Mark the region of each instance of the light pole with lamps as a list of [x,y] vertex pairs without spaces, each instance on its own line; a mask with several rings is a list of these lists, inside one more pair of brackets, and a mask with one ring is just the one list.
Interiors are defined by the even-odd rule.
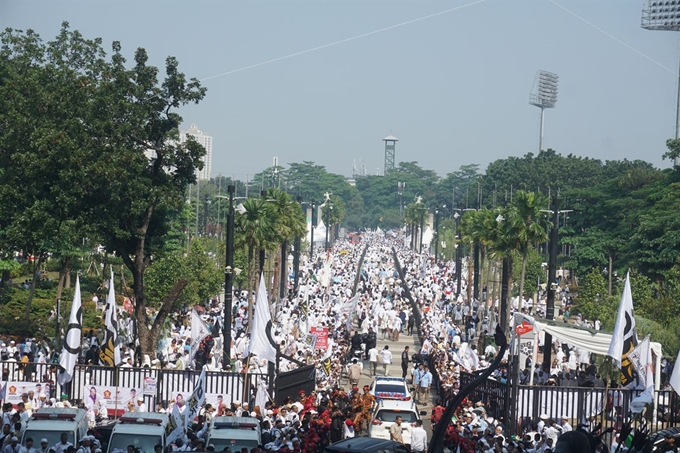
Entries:
[[397,183],[398,187],[399,203],[400,211],[400,217],[403,218],[404,210],[403,202],[403,198],[404,190],[406,186],[406,182],[399,182]]
[[225,371],[230,369],[231,361],[231,318],[233,291],[234,253],[234,207],[233,203],[234,199],[235,185],[228,185],[229,203],[229,207],[227,219],[226,250],[225,269],[225,290],[223,332],[223,368]]
[[547,108],[554,108],[557,102],[558,84],[559,77],[553,73],[545,71],[538,71],[535,78],[529,100],[529,104],[540,108],[540,127],[539,152],[543,151],[544,129],[544,110]]
[[333,205],[329,205],[326,210],[326,222],[325,243],[325,250],[328,252],[330,249],[329,237],[330,231],[330,222],[331,214],[333,209]]
[[459,213],[460,209],[453,209],[456,229],[456,246],[455,244],[456,252],[456,272],[457,276],[456,291],[456,297],[459,297],[461,293],[462,263],[462,250],[460,238],[460,217],[461,217]]

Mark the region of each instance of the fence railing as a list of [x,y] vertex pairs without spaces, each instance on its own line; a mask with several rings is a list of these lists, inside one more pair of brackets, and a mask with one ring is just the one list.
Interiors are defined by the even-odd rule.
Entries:
[[[157,403],[167,402],[181,394],[186,398],[190,395],[201,371],[183,370],[165,370],[149,368],[118,368],[98,366],[88,366],[76,365],[71,382],[60,387],[56,385],[57,379],[57,366],[52,364],[38,363],[0,362],[0,368],[2,376],[2,384],[6,386],[6,401],[16,403],[21,401],[21,394],[33,390],[37,399],[39,393],[46,393],[47,397],[60,398],[64,394],[69,400],[79,402],[84,400],[93,386],[133,390],[136,395],[143,396],[148,408],[155,409]],[[206,372],[206,395],[222,396],[224,404],[236,400],[247,400],[257,392],[259,382],[264,381],[269,388],[269,379],[266,374],[254,373],[247,374],[218,371]]]
[[[542,414],[557,420],[564,416],[575,425],[585,421],[599,423],[606,427],[615,425],[619,415],[627,419],[631,414],[631,401],[640,394],[641,390],[606,388],[542,386],[533,386],[519,385],[516,402],[510,400],[508,404],[516,404],[517,425],[538,422]],[[657,412],[655,418],[653,404],[648,405],[642,416],[652,423],[656,419],[654,430],[660,430],[680,426],[680,399],[674,390],[661,390],[654,393],[657,403]],[[469,397],[475,402],[482,401],[487,409],[487,413],[497,419],[505,413],[505,394],[509,389],[506,383],[489,379],[472,391]],[[476,377],[472,374],[461,372],[459,380],[461,388]]]

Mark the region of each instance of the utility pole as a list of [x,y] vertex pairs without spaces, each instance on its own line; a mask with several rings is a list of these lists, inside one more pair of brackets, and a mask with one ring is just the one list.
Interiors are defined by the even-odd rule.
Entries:
[[233,203],[234,199],[235,185],[228,185],[229,203],[229,207],[227,219],[226,246],[225,273],[225,295],[223,317],[223,356],[222,360],[223,370],[229,370],[231,363],[231,336],[233,285],[233,279],[234,265],[233,261],[234,255],[234,207]]
[[[554,316],[555,296],[557,287],[556,282],[556,266],[559,236],[558,237],[559,227],[559,200],[556,196],[553,201],[552,212],[553,216],[552,220],[553,224],[550,236],[549,247],[548,278],[548,285],[546,311],[546,320],[553,320]],[[549,370],[551,365],[552,343],[552,336],[547,333],[545,335],[543,357],[543,368]]]

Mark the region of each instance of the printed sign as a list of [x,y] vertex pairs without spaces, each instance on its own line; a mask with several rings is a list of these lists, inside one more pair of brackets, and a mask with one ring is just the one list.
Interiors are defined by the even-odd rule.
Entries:
[[5,402],[12,403],[15,408],[18,403],[22,402],[21,395],[30,391],[34,391],[34,398],[38,398],[39,394],[42,393],[49,395],[50,389],[50,383],[44,383],[20,382],[14,381],[9,381],[6,383]]
[[86,409],[90,410],[99,411],[105,407],[110,416],[119,415],[129,410],[128,404],[131,403],[136,405],[138,397],[143,393],[138,394],[137,389],[126,387],[104,386],[85,386],[84,393],[83,403]]
[[157,392],[157,383],[156,378],[152,377],[145,377],[144,380],[143,390],[143,394],[146,396],[156,396]]
[[315,346],[314,344],[315,349],[319,349],[324,350],[328,348],[328,338],[329,332],[327,327],[319,328],[321,327],[312,327],[310,332],[312,336],[316,336]]

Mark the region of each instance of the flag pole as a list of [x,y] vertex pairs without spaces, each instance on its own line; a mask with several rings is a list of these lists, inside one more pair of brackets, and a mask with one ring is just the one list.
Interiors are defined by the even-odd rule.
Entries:
[[[244,387],[242,397],[242,403],[246,403],[246,396],[249,392],[249,382],[248,378],[249,370],[249,366],[252,355],[253,354],[248,354],[246,361],[244,376]],[[249,400],[247,404],[250,404]]]

